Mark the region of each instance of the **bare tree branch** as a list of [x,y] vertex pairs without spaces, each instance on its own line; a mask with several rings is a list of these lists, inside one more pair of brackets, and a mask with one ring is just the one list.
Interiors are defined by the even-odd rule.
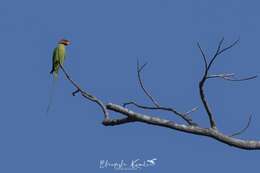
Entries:
[[132,101],[130,102],[125,103],[124,102],[123,107],[126,107],[128,105],[133,105],[137,107],[142,109],[155,110],[159,110],[168,111],[175,114],[179,116],[190,125],[198,126],[197,125],[197,124],[193,122],[191,118],[187,115],[195,111],[197,110],[193,108],[192,110],[185,113],[181,113],[172,108],[166,107],[157,106],[157,107],[144,106],[136,103]]
[[[207,79],[212,78],[220,77],[227,80],[231,80],[235,81],[235,79],[230,79],[232,78],[228,77],[233,75],[227,74],[230,76],[224,75],[208,75],[210,69],[213,64],[218,56],[222,53],[226,51],[236,45],[239,41],[239,39],[237,40],[229,46],[226,47],[222,49],[223,48],[221,48],[224,41],[224,38],[222,38],[219,43],[217,48],[216,52],[213,57],[210,61],[206,68],[205,72],[200,82],[199,83],[199,87],[200,97],[206,111],[209,119],[211,128],[217,129],[216,124],[216,123],[212,112],[206,99],[205,93],[204,90],[204,86]],[[199,43],[197,43],[204,60],[204,62],[207,62],[206,58],[205,60],[205,55]],[[252,76],[251,78],[247,78],[247,80],[252,78],[253,80]],[[238,81],[237,79],[236,81]],[[240,81],[242,81],[241,79]]]
[[206,99],[204,91],[204,86],[206,79],[207,78],[203,78],[199,83],[199,87],[200,97],[206,111],[209,119],[211,128],[217,129],[216,128],[216,123],[214,119],[213,115]]
[[203,128],[196,126],[189,126],[175,123],[175,122],[157,117],[151,116],[146,115],[134,112],[123,107],[115,104],[109,103],[106,108],[115,112],[120,113],[128,117],[131,117],[137,121],[135,122],[141,122],[153,125],[158,126],[164,127],[196,135],[205,136],[215,139],[221,142],[229,145],[235,147],[248,150],[253,150],[260,149],[260,141],[246,140],[244,140],[233,138],[222,133],[215,129],[211,128]]
[[[223,74],[211,75],[208,74],[210,69],[218,55],[233,47],[233,46],[237,44],[238,40],[229,46],[225,48],[221,49],[224,39],[219,42],[217,50],[209,64],[207,62],[206,57],[199,43],[197,43],[204,60],[205,68],[205,72],[202,78],[199,83],[200,97],[208,116],[210,123],[210,128],[204,128],[194,124],[189,114],[197,110],[197,107],[185,113],[181,113],[172,108],[160,106],[151,95],[145,88],[141,79],[140,73],[146,65],[146,63],[140,67],[139,62],[137,62],[137,70],[139,83],[142,89],[150,100],[151,100],[154,106],[146,106],[140,105],[134,102],[129,102],[124,104],[124,106],[133,105],[139,108],[143,109],[158,110],[162,110],[171,112],[181,117],[184,121],[188,123],[187,125],[183,124],[179,124],[171,120],[161,118],[154,116],[138,113],[116,104],[111,103],[105,104],[100,100],[96,97],[88,92],[84,91],[75,81],[73,81],[66,71],[63,66],[60,66],[66,78],[75,88],[75,90],[72,94],[74,95],[79,93],[85,98],[95,103],[100,107],[104,114],[103,125],[108,126],[113,126],[136,122],[144,123],[152,125],[157,126],[168,128],[179,131],[196,135],[209,137],[219,141],[222,143],[238,148],[249,150],[260,150],[260,141],[256,140],[245,140],[234,138],[234,136],[240,135],[247,130],[251,122],[252,116],[250,116],[248,121],[245,127],[239,131],[230,135],[224,134],[217,130],[217,127],[212,113],[210,109],[207,101],[205,97],[204,89],[204,85],[207,80],[213,78],[221,78],[226,80],[239,81],[243,81],[257,78],[255,76],[244,78],[235,78],[235,74],[231,73]],[[109,111],[118,113],[126,117],[115,119],[109,119]]]
[[100,100],[94,96],[87,92],[81,89],[80,86],[73,81],[65,70],[63,66],[60,63],[60,68],[61,68],[66,77],[72,84],[77,90],[72,93],[72,94],[74,97],[76,93],[80,92],[81,95],[87,99],[93,102],[94,102],[99,105],[102,110],[104,114],[104,121],[105,121],[109,119],[109,114],[104,103]]
[[[211,128],[217,129],[216,128],[216,124],[213,116],[207,101],[206,100],[205,94],[204,91],[204,85],[207,79],[208,72],[209,68],[209,65],[210,65],[214,62],[212,60],[210,63],[205,69],[205,72],[202,78],[199,83],[199,91],[201,100],[206,111],[209,119]],[[203,55],[203,59],[205,59],[204,61],[207,62],[205,58],[204,55],[205,55],[201,47],[200,46],[199,42],[198,45],[202,55]]]

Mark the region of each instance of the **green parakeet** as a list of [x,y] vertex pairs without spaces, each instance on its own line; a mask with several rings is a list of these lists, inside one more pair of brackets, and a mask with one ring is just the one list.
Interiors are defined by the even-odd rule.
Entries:
[[58,46],[54,49],[53,53],[52,62],[52,69],[50,73],[54,75],[55,78],[57,78],[60,64],[63,65],[64,63],[64,62],[66,55],[66,45],[67,47],[70,43],[70,41],[65,39],[63,39],[58,42]]
[[65,39],[63,39],[59,41],[57,47],[54,49],[52,59],[52,69],[50,73],[53,74],[54,77],[52,87],[50,93],[50,97],[49,102],[46,113],[48,114],[52,100],[54,89],[54,85],[56,80],[58,76],[58,72],[60,67],[60,63],[63,66],[66,55],[66,45],[67,47],[70,43],[70,41]]

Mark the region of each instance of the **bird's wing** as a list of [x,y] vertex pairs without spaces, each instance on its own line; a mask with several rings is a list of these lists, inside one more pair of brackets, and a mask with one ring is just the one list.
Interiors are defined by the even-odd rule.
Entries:
[[53,70],[56,74],[58,72],[59,62],[59,53],[58,48],[55,48],[53,52],[53,56],[52,58],[53,64],[52,62],[53,67],[52,65],[52,72]]
[[54,65],[57,60],[58,62],[58,48],[56,47],[53,51],[53,56],[52,57],[53,63]]

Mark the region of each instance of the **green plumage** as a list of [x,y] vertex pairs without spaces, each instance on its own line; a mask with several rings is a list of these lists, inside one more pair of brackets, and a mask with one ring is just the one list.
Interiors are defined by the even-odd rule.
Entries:
[[66,52],[65,45],[63,44],[58,44],[58,46],[54,49],[53,54],[52,61],[53,59],[52,69],[50,73],[55,75],[53,76],[57,78],[60,64],[63,65],[64,63],[65,58],[66,54]]
[[66,48],[64,48],[70,44],[70,41],[65,39],[63,39],[59,41],[57,47],[53,50],[52,63],[52,69],[50,73],[53,74],[54,78],[53,79],[52,89],[51,87],[50,94],[49,103],[46,111],[46,115],[48,115],[48,111],[49,112],[53,97],[55,81],[58,81],[55,79],[57,79],[60,66],[61,65],[63,66],[66,54]]

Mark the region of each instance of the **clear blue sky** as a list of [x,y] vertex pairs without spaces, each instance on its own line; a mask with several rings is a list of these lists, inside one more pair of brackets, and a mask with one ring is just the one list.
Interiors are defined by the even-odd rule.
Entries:
[[[44,117],[48,102],[52,79],[50,73],[52,51],[58,40],[64,37],[72,41],[65,64],[72,77],[86,89],[107,102],[121,103],[132,100],[145,104],[150,104],[137,85],[136,62],[138,56],[142,62],[150,62],[143,74],[145,84],[162,104],[175,107],[182,112],[196,106],[201,107],[192,117],[206,128],[208,122],[199,99],[198,90],[198,82],[202,73],[203,64],[195,41],[200,41],[207,54],[211,55],[221,37],[226,37],[225,45],[240,37],[240,44],[219,58],[212,70],[213,73],[224,72],[233,72],[241,76],[260,74],[259,63],[260,14],[258,1],[228,0],[208,1],[194,0],[80,0],[70,1],[46,0],[42,1],[30,0],[2,0],[0,8],[0,55],[1,59],[0,140],[0,173],[60,173],[115,172],[111,169],[99,169],[99,160],[106,159],[113,161],[158,158],[156,167],[144,169],[140,172],[198,172],[242,172],[259,170],[260,151],[245,151],[233,148],[208,138],[195,136],[161,128],[138,123],[114,127],[105,127],[101,125],[103,116],[98,107],[78,96],[72,97],[73,88],[61,75],[56,86],[55,97],[48,118]],[[205,88],[220,130],[228,134],[242,128],[245,124],[249,114],[253,114],[253,121],[249,130],[239,137],[249,139],[260,139],[260,128],[259,91],[260,79],[241,83],[232,83],[220,80],[210,81]],[[175,120],[173,115],[153,112],[152,114]]]

